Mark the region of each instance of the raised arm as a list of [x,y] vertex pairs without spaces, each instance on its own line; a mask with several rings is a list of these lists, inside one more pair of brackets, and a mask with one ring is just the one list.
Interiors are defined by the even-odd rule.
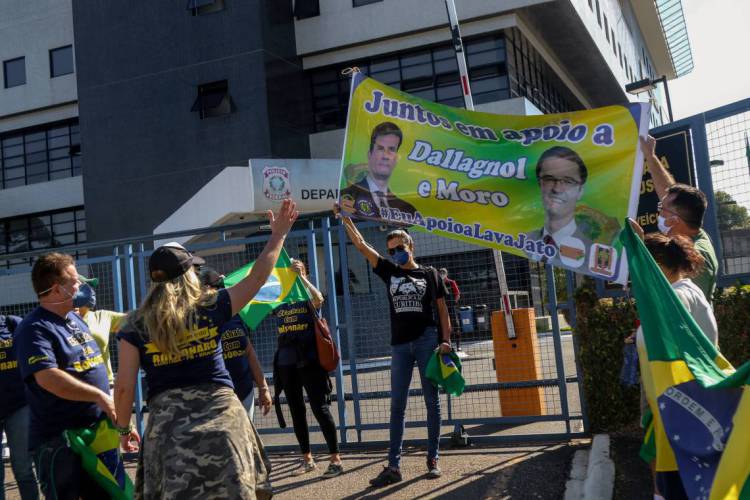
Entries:
[[652,177],[655,191],[660,200],[664,198],[669,187],[675,184],[675,180],[658,158],[655,151],[656,143],[656,139],[650,135],[646,137],[639,137],[642,151],[649,171]]
[[300,279],[301,278],[311,297],[311,301],[313,305],[316,309],[320,308],[324,301],[324,298],[322,294],[309,280],[306,275],[300,275]]
[[250,273],[234,286],[227,288],[232,304],[232,315],[236,315],[242,308],[250,302],[266,281],[273,269],[278,259],[286,237],[298,216],[296,205],[292,200],[285,199],[276,214],[270,211],[268,213],[272,234],[260,255],[256,260]]
[[341,218],[345,229],[348,236],[357,250],[365,257],[373,268],[377,266],[378,261],[381,257],[378,253],[363,237],[354,224],[350,217],[345,216],[341,214],[338,205],[334,205],[334,212],[338,218]]

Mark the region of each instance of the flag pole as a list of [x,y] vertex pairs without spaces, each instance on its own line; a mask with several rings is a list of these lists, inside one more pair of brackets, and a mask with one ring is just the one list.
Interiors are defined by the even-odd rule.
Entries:
[[[471,93],[469,78],[464,49],[460,33],[458,18],[455,5],[454,0],[445,0],[454,50],[456,55],[462,92],[466,109],[474,111],[474,105]],[[502,254],[498,249],[493,252],[494,261],[500,289],[502,306],[507,332],[508,338],[512,339],[516,338],[515,330],[512,317],[512,311],[509,296],[505,271],[502,258]]]

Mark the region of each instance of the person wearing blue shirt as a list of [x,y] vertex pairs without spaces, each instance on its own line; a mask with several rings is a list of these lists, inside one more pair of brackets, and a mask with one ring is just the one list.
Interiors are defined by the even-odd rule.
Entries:
[[[7,437],[12,469],[15,477],[22,500],[34,500],[39,497],[37,482],[32,466],[32,458],[28,451],[28,430],[29,410],[24,393],[24,386],[19,370],[14,346],[13,333],[22,320],[17,316],[7,315],[0,315],[0,394],[3,394],[3,403],[0,407],[0,434],[5,433]],[[5,470],[3,466],[0,470],[0,500],[5,500],[4,478]],[[0,441],[0,457],[4,447]]]
[[[225,365],[233,381],[235,392],[247,411],[252,422],[254,415],[254,401],[253,380],[257,384],[260,404],[265,416],[271,409],[272,401],[269,388],[255,350],[250,340],[250,333],[239,315],[236,315],[219,329]],[[212,290],[220,290],[225,288],[224,276],[214,269],[207,266],[203,266],[198,269],[202,285]]]
[[62,499],[95,499],[106,498],[106,492],[87,476],[77,455],[67,446],[63,436],[63,431],[92,425],[106,417],[115,420],[114,404],[110,396],[106,369],[101,352],[83,320],[73,312],[73,300],[80,286],[80,281],[72,256],[59,253],[49,253],[39,257],[32,269],[32,285],[39,299],[39,306],[26,316],[16,330],[14,338],[20,371],[25,384],[26,396],[30,410],[29,447],[33,451],[40,486],[46,497]]
[[[203,290],[195,272],[193,255],[176,242],[156,248],[149,259],[150,289],[139,308],[128,316],[126,324],[117,335],[119,360],[115,388],[115,406],[118,414],[117,427],[123,431],[129,428],[138,370],[144,368],[147,383],[149,415],[136,475],[135,498],[270,498],[272,494],[265,469],[257,461],[251,423],[234,390],[234,386],[224,362],[219,329],[241,310],[263,286],[278,260],[286,236],[298,216],[295,203],[285,199],[276,214],[269,212],[271,235],[249,274],[234,286],[217,291]],[[129,452],[138,442],[125,435],[121,442],[122,448]]]

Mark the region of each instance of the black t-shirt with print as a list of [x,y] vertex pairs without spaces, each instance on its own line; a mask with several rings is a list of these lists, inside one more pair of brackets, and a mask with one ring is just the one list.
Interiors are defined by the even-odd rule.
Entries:
[[390,261],[380,258],[374,269],[375,274],[379,276],[386,284],[388,294],[391,320],[391,345],[403,344],[419,338],[427,327],[437,326],[433,305],[436,298],[445,298],[445,288],[437,283],[437,274],[434,268],[421,266],[414,269],[402,269]]

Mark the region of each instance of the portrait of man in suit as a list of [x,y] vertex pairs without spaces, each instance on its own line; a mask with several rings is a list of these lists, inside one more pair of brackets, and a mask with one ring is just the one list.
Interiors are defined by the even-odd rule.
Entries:
[[[578,153],[566,147],[556,146],[545,151],[538,160],[536,167],[536,176],[541,195],[545,215],[543,228],[526,233],[527,239],[543,240],[545,244],[555,246],[557,253],[549,262],[554,265],[564,264],[569,267],[580,267],[586,263],[592,241],[590,237],[577,226],[575,218],[576,203],[582,198],[586,181],[588,177],[588,169]],[[547,258],[537,259],[547,262]]]
[[[404,214],[412,217],[416,210],[414,206],[398,197],[392,192],[389,186],[389,181],[397,165],[398,159],[398,152],[403,140],[403,134],[399,127],[391,122],[382,122],[372,130],[368,154],[366,173],[361,165],[348,165],[344,173],[351,184],[341,190],[341,210],[350,215],[367,219],[381,219],[384,209],[395,209]],[[363,178],[358,179],[357,170],[365,174]],[[404,222],[402,214],[400,222]]]

